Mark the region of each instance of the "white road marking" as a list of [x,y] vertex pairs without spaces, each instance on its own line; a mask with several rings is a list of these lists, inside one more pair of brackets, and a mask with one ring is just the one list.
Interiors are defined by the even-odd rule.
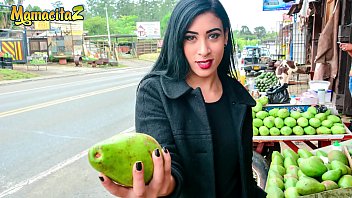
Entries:
[[[78,82],[74,82],[58,84],[54,85],[39,87],[38,88],[34,88],[23,90],[14,91],[10,92],[0,93],[0,96],[5,95],[13,94],[17,93],[21,93],[26,92],[38,90],[50,88],[61,87],[69,86],[74,85],[80,85],[85,82],[92,82],[96,81],[97,82],[105,80],[107,78],[111,78],[111,76],[109,77],[102,77],[94,79],[84,80]],[[142,75],[144,73],[129,73],[128,75],[124,76],[123,77],[123,78],[127,77],[136,76]],[[122,73],[121,71],[117,71],[115,72],[109,72],[112,73]],[[141,68],[138,68],[132,71],[138,70]],[[123,71],[127,71],[129,70],[125,70]],[[95,74],[93,75],[97,75],[99,74]],[[117,78],[119,78],[118,76]]]
[[[16,184],[10,187],[6,190],[0,193],[0,198],[7,196],[14,193],[18,191],[24,187],[33,183],[48,176],[65,167],[73,163],[86,156],[88,152],[89,149],[86,149],[78,154],[54,166],[49,169],[38,174],[30,178]],[[121,133],[125,133],[134,131],[135,127],[134,128],[133,126],[129,128],[121,132]]]
[[29,106],[0,113],[0,118],[13,115],[30,111],[46,107],[58,104],[83,98],[92,96],[109,92],[125,88],[138,85],[138,82],[134,82],[134,83],[127,84],[115,87],[104,89],[92,92],[79,95],[75,96],[72,96],[47,102],[39,104]]

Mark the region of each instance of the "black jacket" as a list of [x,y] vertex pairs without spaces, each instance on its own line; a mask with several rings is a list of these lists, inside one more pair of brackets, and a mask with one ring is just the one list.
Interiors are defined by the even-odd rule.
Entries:
[[[136,131],[148,134],[154,137],[162,146],[166,146],[170,152],[172,160],[172,173],[177,183],[175,191],[170,197],[187,197],[194,198],[198,197],[207,198],[215,198],[215,184],[212,137],[207,115],[205,104],[200,88],[192,89],[184,80],[180,81],[169,78],[164,75],[148,74],[141,82],[137,92],[136,111]],[[265,197],[265,193],[257,187],[254,181],[251,167],[252,157],[252,118],[251,107],[255,105],[255,102],[249,94],[239,82],[227,76],[220,76],[223,86],[223,91],[229,94],[232,116],[236,123],[242,123],[235,127],[239,132],[241,142],[234,142],[234,144],[239,144],[239,151],[242,192],[243,198],[252,197]]]

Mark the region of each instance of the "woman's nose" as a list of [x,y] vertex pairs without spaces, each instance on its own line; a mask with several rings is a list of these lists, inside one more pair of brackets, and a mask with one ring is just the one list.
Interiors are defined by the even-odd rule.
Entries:
[[199,45],[198,54],[199,55],[203,57],[205,57],[210,54],[211,51],[209,46],[208,46],[207,42],[203,41],[201,41]]

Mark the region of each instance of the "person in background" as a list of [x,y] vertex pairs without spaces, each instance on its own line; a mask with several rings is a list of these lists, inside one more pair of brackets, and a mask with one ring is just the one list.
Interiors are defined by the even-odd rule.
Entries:
[[153,136],[163,147],[162,151],[157,150],[153,153],[154,169],[153,178],[149,184],[145,184],[143,178],[143,165],[140,161],[134,165],[133,176],[133,188],[125,188],[114,183],[106,175],[101,175],[102,185],[113,195],[121,197],[159,197],[216,198],[229,197],[256,198],[265,197],[266,193],[257,186],[253,178],[252,165],[252,113],[251,109],[255,104],[254,100],[235,77],[236,73],[234,66],[232,30],[228,16],[222,4],[217,0],[180,0],[173,10],[165,35],[163,44],[159,57],[151,71],[141,80],[137,92],[135,119],[136,131]]
[[[352,44],[350,43],[340,43],[340,45],[339,45],[342,51],[344,51],[348,53],[350,57],[351,56],[352,58]],[[349,76],[349,88],[351,96],[352,96],[352,64],[350,69]]]

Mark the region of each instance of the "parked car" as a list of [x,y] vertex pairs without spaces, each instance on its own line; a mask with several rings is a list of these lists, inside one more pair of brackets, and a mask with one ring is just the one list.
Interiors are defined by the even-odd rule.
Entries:
[[252,72],[252,71],[256,72],[267,69],[269,61],[270,62],[271,61],[269,49],[257,46],[247,46],[243,49],[239,63],[240,69],[241,69],[245,70],[247,74]]

